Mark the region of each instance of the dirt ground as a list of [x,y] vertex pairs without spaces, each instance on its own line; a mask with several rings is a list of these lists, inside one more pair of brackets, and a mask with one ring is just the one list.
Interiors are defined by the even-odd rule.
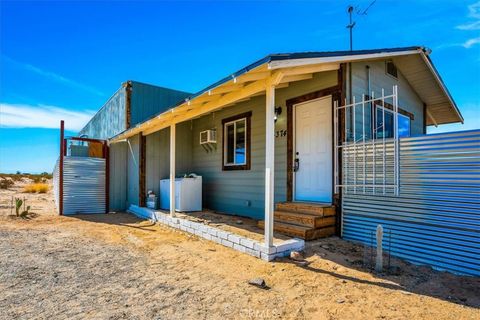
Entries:
[[[55,216],[51,190],[47,195],[25,195],[35,215],[27,219],[11,217],[8,206],[12,195],[19,194],[20,186],[0,191],[0,319],[260,319],[480,319],[480,278],[458,276],[394,261],[398,269],[395,275],[374,274],[364,267],[364,248],[334,237],[308,243],[305,255],[308,265],[301,266],[288,259],[269,263],[195,237],[138,219],[126,213],[68,217]],[[257,277],[264,278],[270,289],[261,289],[247,284],[248,280]]]

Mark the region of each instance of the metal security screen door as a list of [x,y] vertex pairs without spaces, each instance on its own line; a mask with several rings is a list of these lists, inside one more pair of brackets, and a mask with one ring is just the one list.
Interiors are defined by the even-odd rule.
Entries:
[[333,168],[332,159],[332,145],[333,141],[332,132],[332,97],[328,96],[322,98],[295,105],[295,143],[294,162],[295,166],[294,171],[294,200],[299,201],[332,202],[332,172]]
[[[393,86],[391,94],[385,94],[385,90],[381,89],[381,96],[377,98],[372,91],[370,98],[363,94],[361,101],[356,101],[355,96],[351,99],[353,103],[340,106],[338,101],[334,102],[335,170],[335,193],[341,187],[344,193],[379,194],[392,193],[398,197],[400,184],[400,165],[399,134],[398,91],[397,86]],[[341,176],[339,176],[339,154],[342,160],[341,167]]]

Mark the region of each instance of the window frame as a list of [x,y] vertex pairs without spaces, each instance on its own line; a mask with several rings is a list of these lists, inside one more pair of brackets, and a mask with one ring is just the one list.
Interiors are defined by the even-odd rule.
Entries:
[[[377,126],[377,119],[378,121],[377,112],[379,109],[381,113],[381,109],[385,110],[386,115],[388,112],[392,117],[393,122],[395,114],[394,111],[386,107],[383,107],[379,105],[375,104],[375,114],[374,112],[375,117],[373,123],[374,123],[374,127],[375,139],[383,139],[383,137],[378,137]],[[402,117],[408,119],[409,123],[408,137],[411,137],[412,120],[413,120],[411,116],[403,114],[399,112],[398,111],[397,116]],[[385,139],[391,139],[394,137],[385,137]],[[392,133],[394,136],[394,133],[392,129]],[[403,138],[400,135],[399,136],[399,138]],[[397,132],[398,130],[400,128],[397,128]]]
[[[243,170],[250,170],[251,165],[251,119],[252,111],[244,113],[232,117],[226,118],[222,120],[222,171]],[[226,136],[227,132],[227,125],[235,124],[236,122],[245,120],[245,162],[240,164],[231,163],[227,163],[227,140]],[[236,137],[236,131],[235,134]]]
[[[392,77],[394,79],[398,80],[399,78],[398,74],[399,74],[398,68],[392,60],[386,60],[385,63],[385,74],[388,76]],[[396,74],[397,75],[394,75],[388,72],[388,64],[392,64],[395,70]]]

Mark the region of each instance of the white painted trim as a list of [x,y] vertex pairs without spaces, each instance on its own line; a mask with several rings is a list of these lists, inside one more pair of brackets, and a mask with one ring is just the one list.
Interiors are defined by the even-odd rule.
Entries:
[[[223,138],[225,142],[223,145],[224,162],[223,165],[227,167],[244,166],[247,164],[247,160],[249,155],[247,155],[248,147],[247,145],[248,141],[247,136],[248,138],[248,124],[247,117],[243,117],[245,118],[241,118],[231,121],[227,122],[223,124],[223,131],[224,135]],[[235,160],[236,143],[237,135],[237,130],[236,132],[237,125],[236,123],[240,121],[244,121],[245,123],[245,158],[243,163],[236,163]],[[228,145],[227,136],[226,126],[233,124],[234,126],[234,163],[228,163],[227,154],[227,149]]]
[[265,231],[265,245],[269,247],[273,246],[274,205],[274,172],[275,150],[275,86],[270,83],[267,83],[266,90],[266,127],[265,135],[266,139],[265,156]]
[[417,54],[421,52],[420,50],[409,50],[405,51],[393,52],[378,53],[374,53],[359,55],[340,56],[324,57],[311,58],[297,59],[291,59],[285,60],[273,61],[268,64],[268,69],[272,70],[282,68],[304,66],[316,64],[330,63],[343,62],[350,62],[362,60],[370,60],[379,59],[387,57],[391,57],[414,54]]

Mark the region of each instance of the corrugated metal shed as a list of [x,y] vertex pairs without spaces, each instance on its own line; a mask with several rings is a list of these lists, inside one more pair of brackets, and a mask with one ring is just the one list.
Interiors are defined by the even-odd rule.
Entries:
[[[384,241],[385,249],[390,250],[391,254],[418,264],[428,264],[437,268],[454,272],[480,276],[480,130],[440,134],[400,139],[400,193],[398,197],[389,192],[383,196],[380,187],[374,196],[369,189],[365,195],[359,187],[356,195],[351,187],[347,193],[343,193],[342,209],[343,213],[343,235],[344,239],[370,244],[372,235],[379,224],[383,225],[385,235],[391,236],[391,247]],[[362,173],[363,157],[361,149],[357,153],[357,171]],[[368,149],[367,161],[372,164],[372,149]],[[354,153],[353,149],[345,152],[343,162],[348,154],[351,158]],[[388,151],[387,164],[392,165],[391,151]],[[351,180],[353,166],[343,172],[348,172]],[[367,171],[367,176],[372,182],[372,171]],[[387,182],[391,182],[392,176],[387,176]],[[364,179],[360,175],[359,184]],[[383,178],[379,175],[376,182]],[[387,149],[391,150],[390,142]]]

